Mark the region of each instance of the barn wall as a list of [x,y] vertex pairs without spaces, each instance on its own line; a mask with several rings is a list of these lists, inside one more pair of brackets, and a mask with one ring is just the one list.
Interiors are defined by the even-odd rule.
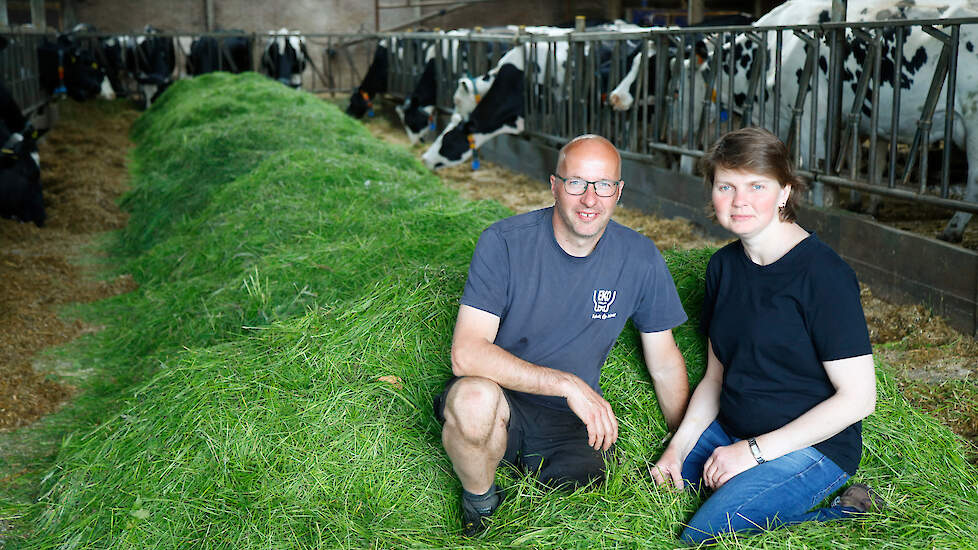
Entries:
[[[213,0],[216,27],[227,29],[235,28],[259,32],[281,28],[298,29],[308,33],[327,32],[373,32],[375,28],[374,0],[297,0],[256,2],[252,0]],[[149,24],[161,29],[172,31],[205,32],[205,0],[86,0],[77,3],[75,9],[78,20],[96,25],[103,32],[127,32],[140,29]],[[572,20],[576,14],[599,17],[604,13],[603,3],[593,0],[575,2],[572,9],[565,0],[530,2],[523,0],[496,0],[473,5],[426,21],[426,27],[450,28],[512,24],[545,25]],[[380,11],[380,26],[384,30],[416,19],[420,14],[435,13],[434,7],[424,10],[408,9],[385,9]],[[391,0],[383,0],[387,4],[397,3]]]

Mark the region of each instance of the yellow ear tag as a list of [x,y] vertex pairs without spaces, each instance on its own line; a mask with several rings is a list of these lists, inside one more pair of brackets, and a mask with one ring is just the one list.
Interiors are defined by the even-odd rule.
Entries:
[[470,149],[475,149],[474,137],[472,135],[468,135],[467,137]]
[[475,96],[475,100],[478,104],[481,100],[481,96],[480,94],[476,94]]
[[713,89],[711,95],[711,102],[716,103],[717,93],[715,89]]
[[96,62],[93,62],[91,66],[92,66],[93,69],[98,69],[98,66]]

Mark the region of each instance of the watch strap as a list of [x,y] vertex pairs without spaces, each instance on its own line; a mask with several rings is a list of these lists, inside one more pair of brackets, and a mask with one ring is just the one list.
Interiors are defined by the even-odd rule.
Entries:
[[755,438],[749,438],[747,441],[751,454],[758,464],[763,464],[765,461],[756,442]]

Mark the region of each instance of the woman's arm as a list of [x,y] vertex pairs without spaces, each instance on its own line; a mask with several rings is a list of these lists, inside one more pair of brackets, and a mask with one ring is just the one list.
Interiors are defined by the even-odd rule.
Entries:
[[712,344],[708,341],[708,349],[707,368],[703,378],[697,386],[678,429],[657,463],[649,469],[657,485],[671,481],[677,488],[682,489],[683,485],[681,474],[682,465],[686,457],[695,445],[700,436],[716,417],[719,409],[719,399],[723,375],[723,366],[713,353]]
[[[822,362],[828,377],[835,390],[832,396],[813,407],[791,422],[778,429],[754,438],[764,460],[771,460],[830,438],[854,423],[863,419],[874,411],[876,398],[874,362],[871,353],[861,356]],[[745,441],[739,441],[728,446],[718,447],[704,465],[704,480],[707,485],[715,489],[723,485],[728,479],[758,464]]]

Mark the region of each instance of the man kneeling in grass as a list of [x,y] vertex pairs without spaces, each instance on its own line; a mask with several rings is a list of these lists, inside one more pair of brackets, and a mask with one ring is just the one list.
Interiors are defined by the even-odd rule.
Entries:
[[444,424],[442,441],[462,485],[463,534],[470,537],[481,533],[504,496],[493,482],[500,460],[536,473],[544,483],[574,487],[604,477],[604,457],[618,438],[618,422],[610,404],[603,398],[598,384],[601,367],[629,317],[641,333],[644,355],[662,411],[670,429],[677,427],[683,416],[690,391],[684,361],[670,330],[687,319],[665,262],[651,240],[610,220],[622,192],[620,155],[609,141],[593,134],[577,137],[560,150],[555,174],[549,176],[555,206],[504,219],[484,230],[476,246],[456,323],[451,354],[454,376],[435,400],[435,413]]

